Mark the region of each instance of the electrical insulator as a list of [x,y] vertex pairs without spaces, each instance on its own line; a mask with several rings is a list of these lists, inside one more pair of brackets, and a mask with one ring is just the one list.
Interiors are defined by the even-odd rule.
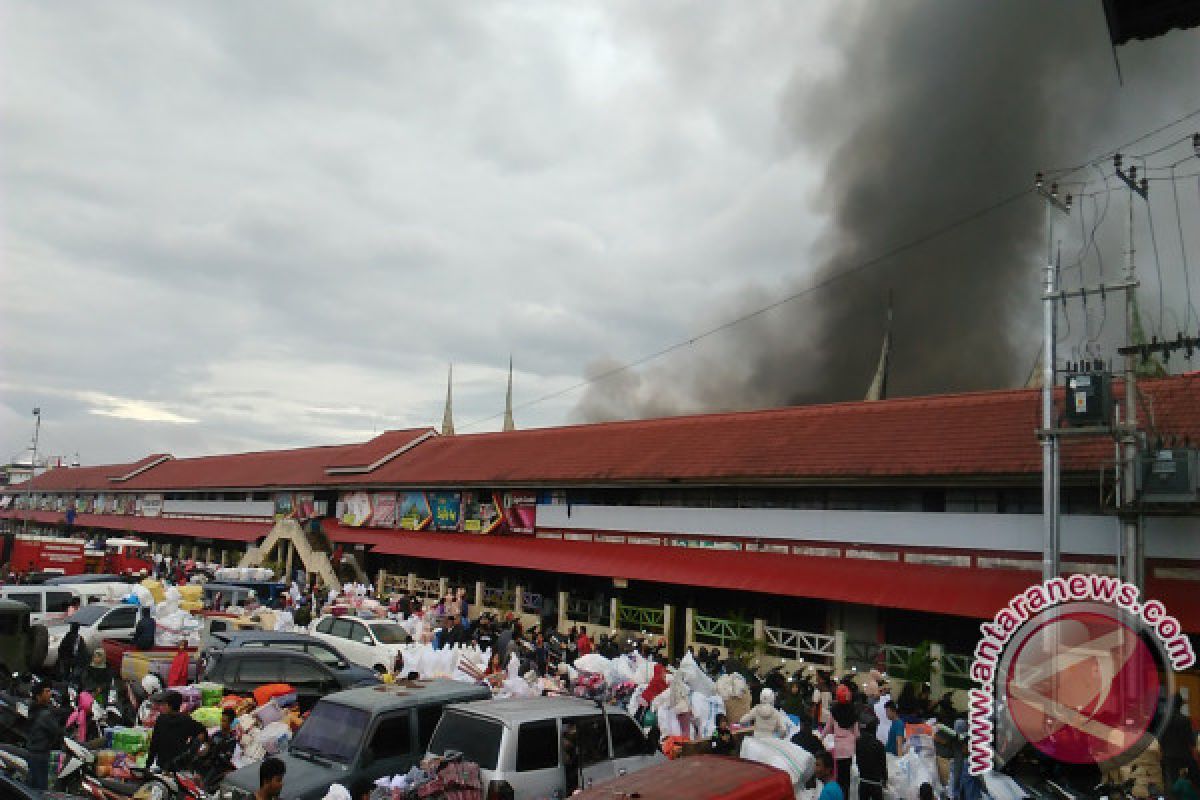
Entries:
[[1192,142],[1194,150],[1197,156],[1200,157],[1200,133],[1195,133],[1192,138]]
[[1043,173],[1037,172],[1035,178],[1035,188],[1040,191],[1043,186]]
[[1120,171],[1122,164],[1122,156],[1119,152],[1113,156],[1114,168],[1118,171]]
[[1050,192],[1051,197],[1057,197],[1058,190],[1058,186],[1057,182],[1051,183]]
[[1133,181],[1137,181],[1137,167],[1129,167],[1129,180]]
[[1148,180],[1143,177],[1140,182],[1140,186],[1143,196],[1148,190]]
[[1072,204],[1072,199],[1073,199],[1071,194],[1067,194],[1065,201],[1065,207],[1068,212],[1071,210]]

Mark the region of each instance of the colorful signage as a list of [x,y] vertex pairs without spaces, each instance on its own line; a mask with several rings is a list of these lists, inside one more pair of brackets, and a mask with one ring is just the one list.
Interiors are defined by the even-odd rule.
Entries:
[[458,530],[460,526],[461,510],[461,498],[458,492],[433,492],[429,494],[433,515],[433,526],[435,530],[446,531]]
[[315,495],[311,492],[299,492],[294,495],[293,500],[294,504],[293,513],[296,518],[302,521],[314,518],[316,516],[315,509]]
[[422,530],[430,524],[432,517],[430,505],[424,492],[408,492],[399,494],[398,502],[399,526],[406,530]]
[[495,497],[489,493],[465,492],[462,495],[462,529],[467,532],[487,534],[492,532],[498,527],[502,520]]
[[281,519],[288,518],[293,516],[294,503],[292,493],[276,493],[274,497],[274,514],[276,519]]
[[502,501],[503,515],[509,531],[513,533],[534,533],[536,522],[536,496],[531,493],[524,493],[510,492],[503,495]]
[[369,524],[373,527],[396,528],[397,516],[397,494],[390,492],[380,492],[373,495],[371,502],[372,510]]
[[365,492],[353,492],[343,495],[342,500],[344,508],[341,518],[341,524],[351,527],[361,527],[371,518],[371,504],[369,495]]

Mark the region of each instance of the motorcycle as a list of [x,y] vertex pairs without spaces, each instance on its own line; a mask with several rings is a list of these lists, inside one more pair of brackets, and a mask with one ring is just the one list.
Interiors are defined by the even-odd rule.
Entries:
[[[54,778],[53,784],[70,793],[79,787],[87,763],[94,762],[94,755],[84,747],[73,740],[66,739],[63,746],[66,756]],[[18,746],[5,744],[0,746],[0,767],[4,772],[25,783],[30,784],[30,767],[32,752]]]

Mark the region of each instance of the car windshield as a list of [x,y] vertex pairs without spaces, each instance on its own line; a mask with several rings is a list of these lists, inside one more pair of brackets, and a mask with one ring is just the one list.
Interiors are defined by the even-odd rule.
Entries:
[[405,644],[408,638],[408,635],[404,628],[394,623],[377,623],[370,626],[378,642],[385,644]]
[[429,746],[429,752],[438,755],[445,755],[453,750],[462,753],[465,761],[476,763],[483,769],[494,770],[497,764],[502,731],[502,725],[497,721],[451,710],[447,710],[438,724]]
[[369,713],[364,710],[352,708],[335,703],[322,701],[317,703],[310,715],[293,739],[289,749],[302,754],[309,753],[332,761],[347,764],[352,762],[357,751],[362,735],[369,721]]
[[93,605],[89,605],[81,608],[71,616],[66,618],[63,624],[78,623],[82,626],[90,626],[102,618],[109,608],[105,606]]

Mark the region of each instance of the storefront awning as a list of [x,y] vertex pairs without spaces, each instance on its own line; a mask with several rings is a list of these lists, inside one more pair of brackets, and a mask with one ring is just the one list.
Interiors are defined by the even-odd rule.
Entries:
[[[397,532],[375,547],[373,553],[573,574],[820,599],[984,619],[994,616],[1011,598],[1039,580],[1037,572],[1029,571],[937,566],[863,559],[786,555],[661,546],[581,542],[527,537]],[[1192,582],[1153,580],[1147,596],[1160,598],[1189,632],[1200,631],[1200,595]]]
[[322,530],[330,541],[339,544],[358,544],[380,546],[396,538],[398,531],[345,526],[335,519],[331,518],[321,519]]
[[[229,541],[252,542],[267,535],[273,526],[273,522],[249,522],[113,515],[76,514],[73,524],[73,528],[89,528]],[[27,516],[32,523],[66,525],[66,518],[64,512],[36,511],[0,511],[0,519],[24,520]]]

